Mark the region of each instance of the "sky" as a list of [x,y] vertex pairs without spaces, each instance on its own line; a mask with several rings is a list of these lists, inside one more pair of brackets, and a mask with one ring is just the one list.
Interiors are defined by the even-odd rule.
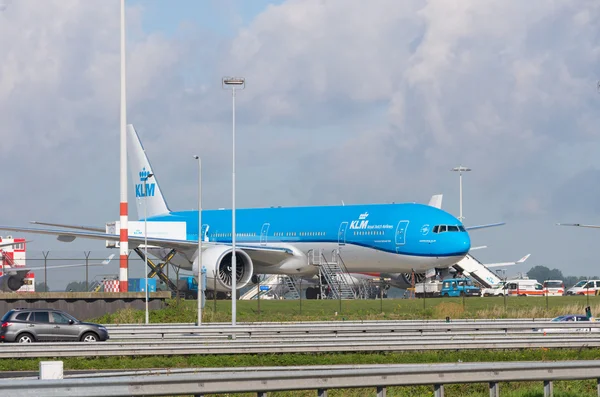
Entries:
[[[444,193],[444,209],[458,216],[458,175],[449,169],[461,165],[472,168],[463,179],[465,225],[506,221],[503,227],[471,232],[473,244],[489,246],[475,253],[482,262],[507,262],[532,253],[526,264],[511,268],[513,275],[537,264],[560,269],[566,275],[600,275],[595,250],[600,231],[556,226],[557,222],[600,223],[600,132],[600,94],[597,87],[600,52],[600,5],[597,1],[537,0],[415,0],[399,1],[320,0],[254,1],[234,0],[127,0],[127,118],[137,129],[171,209],[197,209],[196,154],[203,156],[203,209],[231,207],[231,93],[221,88],[222,76],[245,76],[247,87],[236,96],[237,207],[253,207],[401,202],[427,202],[433,194]],[[0,152],[2,225],[26,226],[32,220],[101,226],[119,217],[119,0],[0,0]],[[109,253],[99,241],[58,242],[52,237],[29,235],[28,255],[33,259],[50,250],[52,257],[84,258],[84,250],[103,260]],[[62,285],[77,272],[57,270],[47,277],[51,288]],[[118,262],[93,272],[118,273]],[[131,277],[143,275],[139,264],[131,269]],[[132,205],[129,219],[138,217]]]

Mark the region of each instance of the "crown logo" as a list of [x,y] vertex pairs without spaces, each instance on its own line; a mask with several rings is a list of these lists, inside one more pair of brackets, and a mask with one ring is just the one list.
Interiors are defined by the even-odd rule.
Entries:
[[150,173],[150,171],[147,171],[144,166],[144,168],[139,173],[140,181],[144,182],[145,181],[147,180]]
[[369,212],[364,212],[366,213],[360,214],[359,219],[359,220],[363,220],[367,218],[369,214],[367,213]]

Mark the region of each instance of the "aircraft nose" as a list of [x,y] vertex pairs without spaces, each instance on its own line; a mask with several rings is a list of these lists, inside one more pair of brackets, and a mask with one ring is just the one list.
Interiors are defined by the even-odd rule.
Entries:
[[457,251],[465,254],[469,252],[471,245],[470,237],[468,233],[469,232],[463,232],[458,234],[456,239]]

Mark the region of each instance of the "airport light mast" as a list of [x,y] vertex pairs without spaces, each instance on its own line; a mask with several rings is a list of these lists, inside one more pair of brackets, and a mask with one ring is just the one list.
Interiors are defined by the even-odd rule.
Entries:
[[120,0],[120,7],[120,82],[120,173],[120,204],[119,208],[120,216],[120,255],[119,292],[128,292],[128,257],[129,253],[128,244],[128,200],[127,177],[127,147],[126,124],[126,81],[125,48],[125,0]]
[[465,172],[471,171],[471,169],[461,165],[450,170],[458,173],[459,171],[459,216],[458,218],[462,224],[464,219],[463,214],[463,200],[462,179],[462,173]]
[[[203,237],[202,228],[202,172],[201,159],[198,155],[194,155],[194,157],[198,162],[198,283],[197,306],[197,325],[200,326],[202,322],[202,279],[202,241]],[[216,291],[213,292],[216,294]]]
[[232,176],[232,271],[232,326],[236,325],[236,281],[237,276],[236,263],[236,224],[235,189],[235,93],[236,89],[245,89],[245,79],[242,77],[224,77],[222,80],[222,89],[231,89],[232,93]]
[[144,271],[145,279],[145,323],[149,325],[149,314],[148,303],[149,299],[148,284],[148,275],[146,269],[148,263],[147,246],[147,197],[148,199],[147,190],[147,180],[155,175],[153,173],[149,173],[144,179],[144,241],[144,247],[145,263],[143,267]]

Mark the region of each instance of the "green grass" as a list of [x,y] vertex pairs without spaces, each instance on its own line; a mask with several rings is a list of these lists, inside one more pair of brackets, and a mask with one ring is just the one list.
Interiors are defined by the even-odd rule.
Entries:
[[[457,351],[435,352],[354,353],[348,354],[331,353],[313,354],[269,354],[247,355],[210,355],[158,357],[119,357],[69,358],[63,359],[65,370],[78,369],[123,369],[213,367],[279,366],[302,365],[422,363],[459,362],[522,361],[590,360],[600,358],[600,349],[567,350],[525,349],[508,351]],[[596,388],[595,380],[555,382],[555,396],[596,396]],[[526,397],[543,396],[542,382],[514,382],[500,384],[501,396],[506,397]],[[456,385],[446,384],[445,389],[447,396],[464,396],[471,397],[488,395],[487,384],[462,384]],[[40,359],[2,359],[0,363],[0,371],[28,370],[37,371]],[[433,395],[432,386],[413,386],[411,387],[393,387],[388,389],[388,396],[416,397]],[[331,396],[363,396],[376,394],[374,389],[329,390]],[[270,396],[315,396],[315,390],[309,391],[270,393]],[[257,395],[248,393],[243,396],[253,396]]]
[[[504,299],[500,297],[440,298],[418,299],[350,300],[302,300],[301,305],[299,300],[260,300],[260,312],[257,301],[237,301],[237,322],[266,322],[346,320],[439,319],[443,319],[448,315],[451,319],[470,318],[535,318],[554,317],[561,314],[578,313],[584,314],[585,306],[591,305],[593,314],[600,314],[600,297],[567,296],[560,297],[514,297]],[[197,309],[197,301],[169,300],[166,308],[150,311],[150,323],[163,323],[176,322],[191,323],[196,321]],[[231,301],[216,301],[216,312],[213,301],[207,301],[203,313],[203,322],[231,322]],[[107,324],[138,323],[144,322],[144,312],[129,309],[89,320]]]

